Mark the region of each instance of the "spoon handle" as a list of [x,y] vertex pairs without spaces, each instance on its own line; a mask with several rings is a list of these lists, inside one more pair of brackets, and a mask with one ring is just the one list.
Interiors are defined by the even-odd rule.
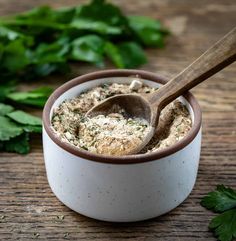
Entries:
[[160,109],[164,108],[168,104],[188,90],[189,90],[200,83],[205,80],[236,60],[236,28],[235,28],[226,35],[210,48],[191,64],[185,69],[163,86],[148,97],[148,101],[154,106],[158,105]]

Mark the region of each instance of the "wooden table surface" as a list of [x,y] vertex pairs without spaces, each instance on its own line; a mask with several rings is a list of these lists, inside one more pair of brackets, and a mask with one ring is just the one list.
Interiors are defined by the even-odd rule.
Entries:
[[[236,188],[236,64],[233,64],[204,83],[197,87],[192,91],[199,101],[203,114],[203,135],[201,157],[197,181],[191,195],[179,207],[167,214],[149,221],[130,224],[115,224],[97,221],[78,214],[65,207],[53,194],[47,182],[40,138],[33,137],[31,153],[27,155],[21,155],[6,153],[0,153],[0,240],[31,240],[35,238],[42,240],[61,240],[65,239],[72,240],[158,240],[178,241],[192,240],[216,240],[208,229],[209,220],[215,215],[201,207],[199,203],[203,195],[215,188],[217,184],[223,184]],[[166,49],[148,49],[149,63],[141,68],[169,77],[174,75],[197,57],[207,48],[232,28],[236,22],[236,0],[210,0],[206,1],[172,0],[119,0],[115,1],[126,13],[147,15],[162,19],[171,30],[173,34],[169,37]],[[0,0],[0,15],[10,14],[29,9],[42,4],[49,4],[56,7],[74,5],[84,1],[66,0],[51,1],[43,0]],[[55,87],[66,81],[69,77],[49,78],[28,85],[22,85],[20,89],[28,89],[45,84],[49,84]],[[74,66],[75,73],[81,74],[96,70],[96,67],[81,64]],[[29,109],[33,113],[40,115],[40,111]],[[106,68],[112,68],[109,64]]]

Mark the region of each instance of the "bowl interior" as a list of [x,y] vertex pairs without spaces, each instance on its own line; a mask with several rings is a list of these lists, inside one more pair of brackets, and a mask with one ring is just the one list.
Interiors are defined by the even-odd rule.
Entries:
[[[101,78],[88,81],[75,86],[71,88],[66,91],[56,99],[50,111],[50,121],[51,119],[53,114],[53,110],[57,107],[64,101],[68,99],[71,99],[80,95],[80,93],[93,88],[100,85],[105,84],[117,83],[124,84],[130,84],[134,78],[135,77],[108,77],[104,78]],[[194,113],[192,108],[188,101],[182,96],[177,99],[180,101],[186,106],[190,114],[193,124],[194,122]],[[162,84],[152,81],[145,79],[141,79],[141,80],[145,85],[156,88],[161,86]]]

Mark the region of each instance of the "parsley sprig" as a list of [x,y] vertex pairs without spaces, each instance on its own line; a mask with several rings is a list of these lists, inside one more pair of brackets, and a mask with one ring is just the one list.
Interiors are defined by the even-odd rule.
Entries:
[[81,61],[90,63],[102,67],[105,65],[105,59],[108,58],[117,68],[131,68],[138,67],[148,61],[142,48],[149,47],[156,47],[160,48],[164,47],[164,39],[168,35],[168,31],[162,25],[160,21],[148,17],[140,16],[127,16],[122,13],[121,9],[114,5],[103,0],[91,0],[90,3],[73,7],[54,9],[48,6],[42,6],[23,13],[12,16],[5,16],[0,18],[0,80],[5,82],[16,78],[27,79],[34,79],[38,77],[46,76],[55,72],[63,73],[69,71],[69,62],[74,61]]
[[36,107],[43,107],[52,90],[46,87],[42,87],[28,92],[17,92],[15,87],[20,81],[31,80],[35,80],[53,73],[65,73],[70,71],[70,62],[86,62],[101,67],[105,66],[106,59],[111,61],[117,68],[134,68],[148,62],[143,48],[150,47],[155,47],[160,48],[164,47],[164,39],[169,34],[168,30],[164,28],[160,21],[148,17],[140,16],[126,16],[119,7],[104,0],[91,0],[90,3],[67,8],[54,9],[48,6],[42,6],[29,11],[10,16],[0,16],[0,104],[0,119],[1,123],[0,130],[0,151],[11,151],[21,153],[27,153],[29,150],[29,132],[39,132],[42,125],[35,125],[27,123],[22,123],[22,120],[26,121],[26,119],[33,120],[30,116],[26,117],[22,112],[13,112],[12,107],[7,104],[28,105]]
[[4,151],[15,152],[22,154],[28,153],[30,148],[29,143],[29,133],[41,133],[42,127],[41,119],[25,112],[20,110],[15,110],[12,106],[0,103],[0,121],[1,125],[0,126],[0,151]]
[[209,228],[214,231],[215,236],[221,241],[229,241],[236,240],[236,191],[230,188],[223,185],[218,185],[215,191],[208,193],[208,195],[203,198],[200,204],[208,209],[220,214],[212,219],[209,225]]
[[36,89],[30,91],[20,92],[10,92],[10,93],[6,95],[6,98],[14,103],[23,104],[31,106],[39,107],[39,108],[44,106],[48,98],[52,92],[53,90],[52,88],[44,86],[45,87],[40,87]]

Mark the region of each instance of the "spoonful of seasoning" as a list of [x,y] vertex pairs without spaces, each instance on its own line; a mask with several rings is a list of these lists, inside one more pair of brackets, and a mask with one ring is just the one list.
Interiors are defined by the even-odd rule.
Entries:
[[142,150],[146,146],[153,136],[158,123],[161,110],[172,101],[208,78],[235,61],[236,59],[236,28],[235,28],[221,39],[181,72],[167,83],[153,93],[145,95],[137,94],[121,94],[108,98],[92,108],[87,112],[86,117],[92,118],[101,115],[107,116],[115,106],[119,106],[119,108],[124,109],[129,118],[138,118],[146,120],[149,125],[148,130],[139,145],[130,145],[129,149],[124,151],[124,155],[131,154],[135,154]]

